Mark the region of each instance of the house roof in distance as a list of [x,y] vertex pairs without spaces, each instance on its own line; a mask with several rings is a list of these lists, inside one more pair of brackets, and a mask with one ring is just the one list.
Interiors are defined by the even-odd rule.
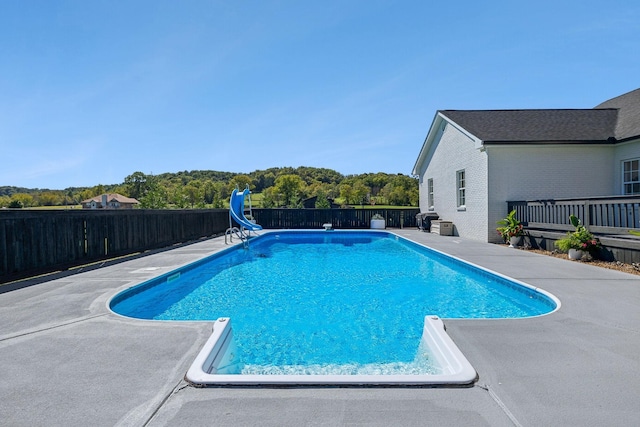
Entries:
[[[110,193],[106,194],[107,198],[107,202],[116,201],[120,203],[138,204],[140,202],[134,198],[130,198],[117,193]],[[89,203],[93,201],[100,203],[102,202],[103,195],[100,195],[83,201],[80,203]]]

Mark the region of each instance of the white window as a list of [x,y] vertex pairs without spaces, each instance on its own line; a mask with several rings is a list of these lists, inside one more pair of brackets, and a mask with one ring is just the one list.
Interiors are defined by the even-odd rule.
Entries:
[[434,204],[433,183],[433,179],[429,178],[427,182],[428,202],[428,209],[430,210],[434,210]]
[[640,159],[634,159],[632,160],[628,160],[623,162],[623,190],[624,194],[629,195],[636,194],[640,194]]
[[460,209],[466,206],[466,187],[465,170],[457,171],[457,205]]

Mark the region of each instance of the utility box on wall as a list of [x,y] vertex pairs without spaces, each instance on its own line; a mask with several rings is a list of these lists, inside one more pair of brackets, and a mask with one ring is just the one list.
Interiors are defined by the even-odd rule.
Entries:
[[445,236],[453,236],[453,223],[449,221],[435,220],[431,222],[431,233],[437,234]]

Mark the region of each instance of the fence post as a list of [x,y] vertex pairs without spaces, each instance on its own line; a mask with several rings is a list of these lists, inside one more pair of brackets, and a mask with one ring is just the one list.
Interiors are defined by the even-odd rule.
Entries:
[[589,200],[585,200],[584,205],[584,214],[585,218],[583,218],[583,224],[587,227],[591,226],[592,225],[590,219],[591,218],[590,211],[590,204]]

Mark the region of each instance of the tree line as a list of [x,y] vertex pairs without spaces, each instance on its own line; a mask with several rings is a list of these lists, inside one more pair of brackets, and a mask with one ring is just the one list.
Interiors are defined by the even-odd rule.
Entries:
[[97,185],[93,187],[72,187],[64,190],[30,189],[15,187],[0,187],[0,207],[24,207],[76,205],[87,199],[106,193],[118,193],[138,200],[141,208],[156,209],[179,208],[223,208],[227,206],[229,197],[234,188],[244,189],[248,186],[254,196],[254,206],[267,208],[278,207],[302,207],[305,200],[316,196],[316,208],[329,208],[332,202],[343,205],[377,205],[418,206],[418,180],[404,174],[371,173],[345,176],[332,169],[307,167],[282,167],[256,171],[249,173],[239,173],[201,170],[153,175],[137,171],[125,177],[122,183],[111,185]]

